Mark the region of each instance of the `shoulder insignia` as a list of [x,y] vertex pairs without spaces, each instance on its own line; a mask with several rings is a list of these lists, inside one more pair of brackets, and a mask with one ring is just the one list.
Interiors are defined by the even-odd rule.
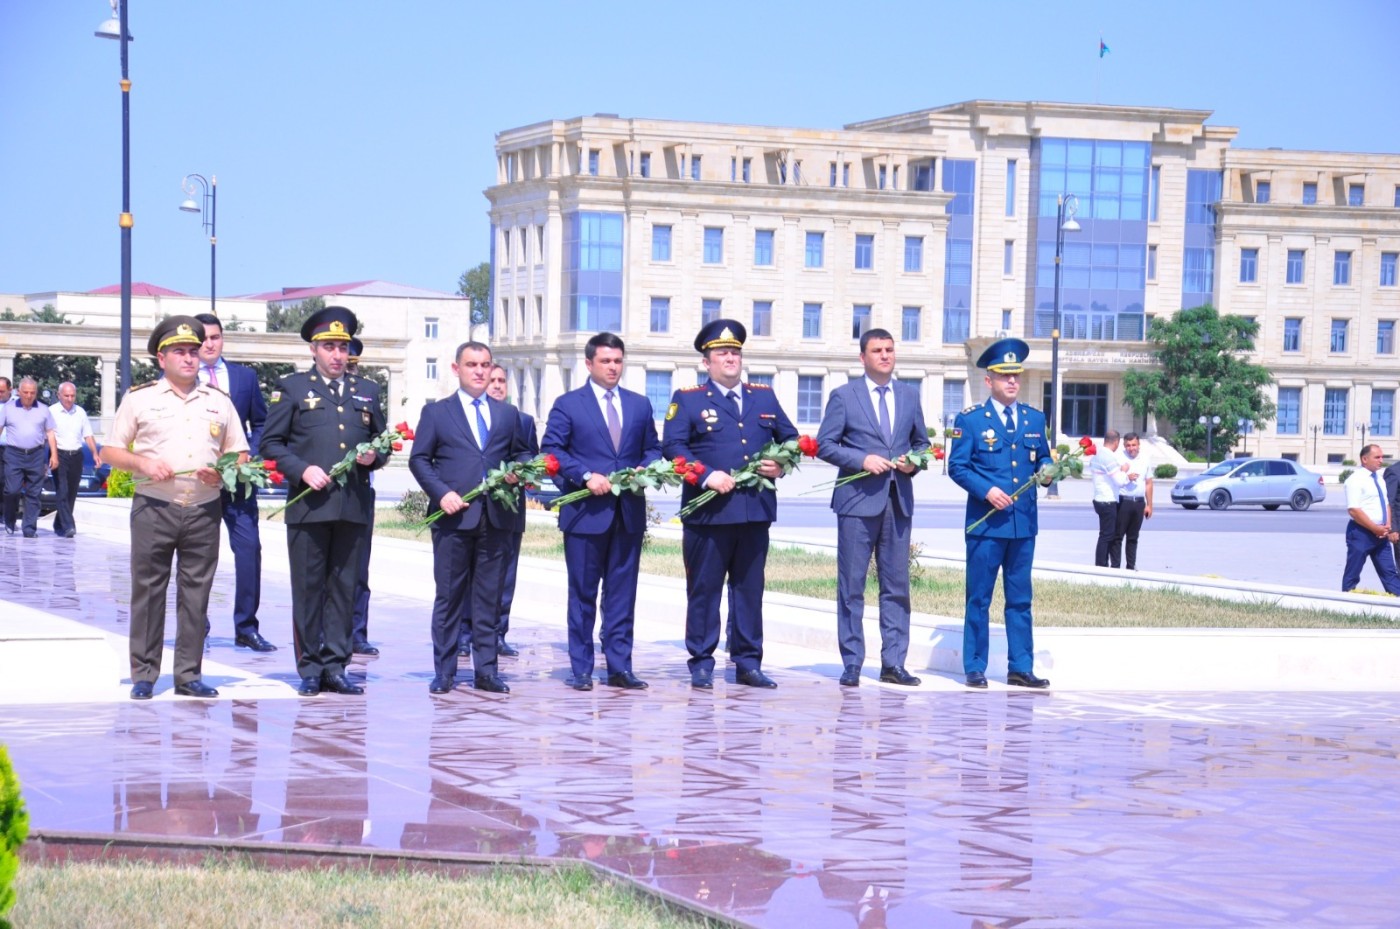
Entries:
[[759,390],[766,390],[771,391],[772,389],[771,385],[756,383],[746,383],[745,386],[750,389]]
[[673,402],[669,406],[665,418],[667,422],[674,418],[678,411],[678,404]]
[[209,384],[202,385],[208,389],[209,389],[217,392],[226,396],[228,396],[228,392],[221,387]]
[[969,406],[961,411],[963,415],[974,411],[979,408],[982,404],[974,404]]
[[962,438],[962,429],[954,427],[947,430],[946,434],[948,438],[953,439]]
[[148,388],[157,384],[159,381],[158,379],[145,382],[138,385],[134,385],[128,388],[128,393]]
[[282,395],[281,391],[273,391],[269,396],[268,403],[275,403],[280,402]]
[[701,384],[697,384],[697,385],[681,388],[681,393],[690,393],[705,390],[707,385]]

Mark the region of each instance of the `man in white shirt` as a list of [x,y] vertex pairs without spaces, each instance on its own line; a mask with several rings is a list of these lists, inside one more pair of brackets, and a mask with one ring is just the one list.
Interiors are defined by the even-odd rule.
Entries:
[[54,472],[58,504],[54,529],[56,535],[66,538],[74,538],[76,527],[73,512],[83,470],[82,446],[85,442],[90,451],[95,466],[102,463],[88,415],[82,407],[76,403],[76,386],[67,380],[58,387],[59,406],[51,408],[54,417],[58,464]]
[[1125,479],[1126,467],[1117,454],[1120,442],[1120,435],[1116,430],[1110,429],[1105,432],[1104,439],[1095,456],[1089,461],[1088,468],[1093,487],[1093,506],[1099,521],[1099,531],[1095,552],[1095,565],[1101,567],[1120,567],[1119,548],[1117,541],[1118,511],[1121,482]]
[[1144,521],[1152,516],[1153,484],[1148,457],[1141,449],[1140,436],[1133,431],[1123,437],[1121,484],[1119,495],[1117,525],[1110,558],[1116,568],[1120,563],[1128,570],[1136,570],[1138,539]]
[[1352,591],[1359,586],[1362,568],[1367,559],[1371,561],[1386,592],[1400,597],[1400,581],[1390,543],[1396,541],[1400,536],[1390,528],[1389,504],[1378,473],[1382,467],[1383,455],[1379,445],[1369,444],[1362,448],[1360,455],[1361,467],[1348,478],[1344,486],[1350,520],[1345,531],[1347,550],[1342,585],[1343,592]]

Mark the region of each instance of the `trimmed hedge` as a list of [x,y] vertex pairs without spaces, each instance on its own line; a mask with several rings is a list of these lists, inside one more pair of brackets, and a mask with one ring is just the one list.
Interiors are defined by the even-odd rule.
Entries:
[[1178,469],[1174,464],[1168,463],[1163,463],[1156,466],[1154,470],[1154,477],[1158,479],[1168,479],[1176,477],[1178,473]]

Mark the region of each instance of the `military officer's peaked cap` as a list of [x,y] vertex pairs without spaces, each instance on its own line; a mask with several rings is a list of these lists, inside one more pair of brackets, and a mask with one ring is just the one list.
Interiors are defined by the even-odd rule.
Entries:
[[358,361],[363,352],[363,342],[357,338],[352,338],[349,340],[348,355],[350,361]]
[[312,343],[327,340],[350,341],[359,327],[357,317],[350,309],[340,306],[328,306],[316,312],[306,320],[301,330],[301,336],[304,340]]
[[1024,372],[1024,363],[1030,352],[1028,344],[1023,340],[1012,338],[1004,338],[993,343],[982,353],[977,362],[977,367],[999,374],[1019,374]]
[[148,350],[153,357],[170,346],[180,344],[201,345],[205,337],[204,327],[197,319],[186,315],[177,315],[166,318],[156,325],[148,341]]
[[742,348],[747,336],[747,331],[742,323],[731,319],[716,319],[704,326],[696,337],[694,344],[697,351],[703,352],[717,348]]

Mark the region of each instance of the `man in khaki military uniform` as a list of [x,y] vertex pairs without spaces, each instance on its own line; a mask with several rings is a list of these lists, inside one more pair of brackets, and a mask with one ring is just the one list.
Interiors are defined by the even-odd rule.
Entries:
[[132,388],[121,403],[103,449],[103,460],[114,467],[132,472],[138,481],[131,509],[131,597],[129,641],[133,700],[150,699],[160,668],[165,632],[166,595],[170,579],[172,556],[178,557],[176,648],[174,658],[175,693],[185,696],[212,698],[219,693],[200,679],[207,607],[218,561],[221,476],[210,466],[223,452],[242,452],[245,461],[248,444],[236,410],[225,392],[198,383],[199,349],[204,340],[203,326],[191,316],[173,316],[158,324],[147,346],[164,373],[163,379]]

